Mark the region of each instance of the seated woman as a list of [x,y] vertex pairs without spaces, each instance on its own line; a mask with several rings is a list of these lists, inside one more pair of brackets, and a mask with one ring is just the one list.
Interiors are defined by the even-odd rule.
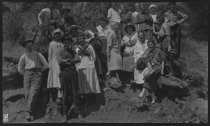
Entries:
[[154,102],[155,104],[156,98],[155,94],[158,88],[158,84],[157,81],[160,76],[164,74],[164,64],[165,56],[163,52],[160,48],[153,46],[151,46],[145,53],[143,57],[140,58],[138,64],[137,69],[140,70],[144,70],[143,73],[144,81],[145,81],[143,85],[143,89],[139,96],[140,98],[144,96],[146,91],[147,93],[148,91],[150,98],[151,96],[151,101],[152,105]]
[[134,47],[138,39],[138,35],[136,31],[135,30],[135,26],[131,24],[128,24],[125,28],[125,30],[124,30],[126,34],[125,35],[122,40],[121,44],[123,55],[122,53],[123,62],[123,66],[122,70],[126,72],[126,77],[127,77],[129,78],[124,78],[130,82],[127,83],[130,83],[132,79],[133,80],[134,64],[134,60],[133,55],[134,51]]

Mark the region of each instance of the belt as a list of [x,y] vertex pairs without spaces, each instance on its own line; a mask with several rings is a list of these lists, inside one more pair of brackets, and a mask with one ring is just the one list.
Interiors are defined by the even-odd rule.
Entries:
[[40,72],[41,72],[41,68],[30,68],[32,69],[27,69],[27,71]]

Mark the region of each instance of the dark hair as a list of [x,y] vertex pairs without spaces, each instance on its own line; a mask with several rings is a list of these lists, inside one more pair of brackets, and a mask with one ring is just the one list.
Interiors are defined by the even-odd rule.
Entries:
[[61,11],[62,14],[66,13],[70,13],[71,11],[71,9],[67,8],[63,9]]
[[145,69],[147,65],[147,59],[144,57],[140,57],[137,61],[137,67],[136,65],[137,70],[141,70],[140,71]]
[[136,29],[134,25],[127,25],[124,29],[124,30],[127,34],[128,31],[127,31],[129,27],[131,27],[133,31],[133,32],[137,30]]
[[108,19],[103,17],[102,17],[98,20],[101,21],[102,21],[106,23],[107,24],[108,23]]
[[29,43],[33,43],[34,45],[34,40],[27,40],[20,42],[20,45],[24,47],[25,49],[26,44]]

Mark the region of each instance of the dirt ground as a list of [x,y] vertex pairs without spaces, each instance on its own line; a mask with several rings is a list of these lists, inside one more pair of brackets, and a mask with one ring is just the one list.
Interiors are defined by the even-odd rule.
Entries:
[[[190,38],[183,38],[182,42],[182,54],[180,59],[184,61],[185,65],[183,70],[190,76],[184,80],[190,83],[189,89],[190,95],[185,97],[181,99],[175,98],[177,99],[171,100],[170,98],[166,97],[154,104],[150,106],[145,106],[140,102],[136,101],[136,97],[139,93],[139,90],[135,91],[128,87],[124,88],[121,92],[110,89],[105,93],[105,106],[103,107],[97,106],[96,102],[91,103],[88,108],[89,112],[84,118],[80,119],[76,119],[76,118],[68,120],[68,123],[208,123],[208,63],[208,42],[204,41],[198,41],[194,39]],[[8,123],[26,123],[23,108],[21,101],[21,98],[23,98],[23,92],[21,87],[17,89],[10,89],[3,91],[3,98],[5,99],[11,95],[13,95],[16,93],[20,95],[7,101],[3,101],[3,114],[8,114]],[[50,118],[47,118],[43,115],[30,123],[62,123],[62,119],[60,115],[54,116]],[[19,100],[19,102],[16,101]]]

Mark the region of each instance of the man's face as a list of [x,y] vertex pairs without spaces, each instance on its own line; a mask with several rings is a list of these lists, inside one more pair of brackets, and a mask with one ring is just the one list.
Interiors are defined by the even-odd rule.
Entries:
[[120,8],[122,12],[125,12],[126,10],[125,6],[123,5],[121,5]]
[[156,8],[154,7],[153,6],[150,10],[151,13],[154,14],[156,13]]
[[54,36],[55,40],[60,40],[61,38],[61,33],[57,32],[59,33],[55,33]]
[[34,44],[32,42],[28,42],[25,46],[27,50],[31,50],[29,51],[33,50]]
[[103,21],[101,21],[99,22],[103,29],[104,28],[106,27],[106,23]]

